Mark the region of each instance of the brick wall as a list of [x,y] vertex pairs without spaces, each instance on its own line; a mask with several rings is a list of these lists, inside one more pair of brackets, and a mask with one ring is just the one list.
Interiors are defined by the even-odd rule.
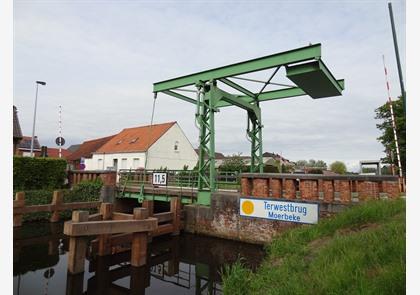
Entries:
[[378,199],[381,197],[396,198],[401,194],[398,176],[345,175],[335,176],[328,176],[312,174],[298,174],[244,173],[241,178],[241,195],[266,198],[269,197],[275,198],[292,199],[300,198],[304,201],[319,201],[327,203],[338,203],[347,204],[353,201],[362,201],[370,199]]
[[300,189],[301,199],[304,200],[316,200],[319,198],[318,187],[318,181],[316,180],[300,180],[299,191]]

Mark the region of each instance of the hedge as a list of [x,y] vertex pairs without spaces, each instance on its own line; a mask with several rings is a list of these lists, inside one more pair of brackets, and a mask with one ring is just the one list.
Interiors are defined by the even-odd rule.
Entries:
[[63,188],[66,177],[66,168],[67,162],[63,159],[42,158],[22,157],[17,156],[13,158],[13,189],[16,191],[50,189],[58,189]]
[[[83,181],[78,184],[74,186],[72,190],[62,190],[64,194],[64,202],[67,203],[74,202],[78,202],[99,201],[101,189],[103,184],[101,180],[99,179],[95,181]],[[45,189],[41,190],[25,190],[25,205],[35,205],[50,204],[52,200],[54,189]],[[40,212],[34,213],[24,214],[23,219],[25,221],[45,220],[50,218],[51,214],[50,212]],[[71,210],[60,211],[60,217],[63,219],[67,219],[71,218]],[[93,213],[97,211],[96,209],[89,209],[90,213]]]

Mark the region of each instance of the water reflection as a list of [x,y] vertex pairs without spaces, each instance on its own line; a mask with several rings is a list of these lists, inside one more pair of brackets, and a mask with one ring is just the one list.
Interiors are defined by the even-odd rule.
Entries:
[[86,294],[221,294],[221,282],[220,271],[223,265],[236,261],[238,257],[243,257],[245,262],[250,268],[255,269],[263,259],[263,249],[258,246],[219,239],[187,234],[173,237],[161,237],[149,243],[147,265],[143,267],[131,267],[130,262],[131,252],[127,252],[101,257],[88,257],[85,262],[85,273],[78,275],[67,274],[67,260],[68,240],[62,233],[62,224],[38,223],[26,225],[15,230],[14,241],[14,294],[69,294],[73,295]]

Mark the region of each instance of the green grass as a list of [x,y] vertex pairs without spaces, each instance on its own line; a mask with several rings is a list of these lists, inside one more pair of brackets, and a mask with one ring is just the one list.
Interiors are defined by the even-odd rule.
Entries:
[[391,201],[374,201],[355,206],[329,219],[324,219],[316,226],[304,226],[290,230],[276,237],[267,248],[268,256],[255,274],[242,265],[241,261],[236,262],[233,266],[226,267],[222,275],[224,294],[263,294],[267,295],[272,294],[405,294],[405,200],[400,199]]

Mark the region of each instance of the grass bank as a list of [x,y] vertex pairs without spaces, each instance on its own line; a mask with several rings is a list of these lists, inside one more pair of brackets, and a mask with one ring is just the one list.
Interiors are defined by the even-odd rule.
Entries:
[[267,248],[268,256],[255,274],[242,265],[240,261],[231,266],[226,268],[223,274],[223,290],[225,295],[236,294],[240,295],[255,294],[405,294],[405,200],[400,199],[391,201],[374,201],[355,206],[329,219],[324,219],[316,226],[305,226],[290,230],[276,237]]

